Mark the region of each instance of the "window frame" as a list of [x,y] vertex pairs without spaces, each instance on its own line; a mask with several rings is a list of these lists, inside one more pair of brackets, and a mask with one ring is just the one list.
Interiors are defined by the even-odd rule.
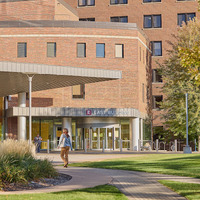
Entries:
[[[128,23],[128,18],[128,16],[112,16],[114,17],[110,17],[110,23],[111,22],[116,23],[116,22],[119,23]],[[121,18],[122,20],[122,18],[126,18],[127,20],[126,22],[120,21]],[[111,19],[114,19],[112,18],[120,19],[117,21],[115,22],[115,21],[111,21]]]
[[72,86],[72,99],[83,99],[84,101],[85,97],[85,84],[80,84],[80,89],[81,89],[80,93],[82,94],[78,95],[73,95],[73,87],[75,86],[79,86],[77,85]]
[[[152,109],[157,110],[161,110],[160,105],[156,103],[162,102],[163,100],[163,95],[153,95],[152,98],[153,98],[152,101]],[[160,97],[161,99],[161,101],[156,101],[156,97],[157,98]]]
[[[160,75],[157,69],[153,69],[152,72],[152,83],[163,83],[162,76],[163,75]],[[158,79],[158,77],[159,77],[159,78]],[[159,80],[160,80],[160,81],[159,82]]]
[[[163,56],[162,53],[162,41],[151,41],[152,55],[153,56],[158,57],[159,56]],[[160,44],[161,48],[160,51],[160,55],[155,55],[155,51],[154,44],[156,43],[160,43],[161,45]]]
[[[191,20],[196,17],[196,12],[191,12],[193,13],[177,13],[177,25],[181,27],[182,27],[183,23],[183,22],[187,24],[187,22]],[[180,25],[179,23],[179,15],[184,15],[185,16],[185,20],[186,21],[182,20]],[[188,19],[188,15],[191,15],[189,14],[194,14],[194,17],[192,19]]]
[[[116,43],[115,46],[115,58],[124,58],[124,44],[122,44]],[[122,57],[117,57],[116,54],[116,47],[117,45],[121,45],[122,47],[122,51],[121,54],[122,52]]]
[[[78,43],[77,44],[77,58],[86,58],[86,43],[82,42]],[[78,46],[80,44],[84,45],[84,56],[79,56],[78,49],[79,49]]]
[[83,7],[90,6],[88,7],[93,6],[95,6],[95,2],[96,4],[95,0],[94,0],[94,4],[90,4],[92,5],[88,4],[88,0],[85,0],[85,5],[81,5],[79,4],[79,0],[78,1],[78,7]]
[[158,3],[162,2],[162,0],[156,1],[158,0],[152,0],[144,2],[146,1],[144,0],[143,1],[143,3]]
[[125,3],[121,3],[121,1],[119,0],[115,0],[118,2],[116,3],[112,3],[112,0],[110,0],[110,5],[124,5],[128,4],[128,0],[124,0],[127,2]]
[[[153,14],[155,15],[144,15],[143,18],[143,28],[148,29],[153,28],[157,28],[155,29],[160,28],[162,28],[162,14]],[[160,16],[160,26],[156,27],[155,25],[154,27],[154,17],[157,17],[155,16]],[[145,26],[145,17],[149,17],[150,16],[151,18],[151,27],[149,27]]]
[[[96,58],[105,58],[105,43],[96,43]],[[104,56],[97,56],[97,45],[104,45]]]
[[[57,43],[55,42],[47,42],[47,57],[50,58],[56,58],[57,54]],[[48,44],[54,44],[54,55],[53,56],[49,56],[48,51]]]
[[[17,45],[17,58],[27,58],[27,42],[18,42]],[[19,46],[20,44],[24,44],[25,45],[23,50],[24,52],[24,56],[20,56],[19,52],[20,54],[19,50]]]

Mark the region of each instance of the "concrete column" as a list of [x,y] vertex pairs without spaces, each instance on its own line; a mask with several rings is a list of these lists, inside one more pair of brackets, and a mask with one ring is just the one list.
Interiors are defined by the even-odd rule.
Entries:
[[72,119],[70,118],[63,118],[62,121],[62,129],[65,128],[69,129],[68,130],[68,132],[70,136],[71,144],[72,142]]
[[[18,140],[26,140],[26,117],[25,117],[21,116],[23,117],[18,117]],[[18,107],[26,107],[26,94],[25,92],[23,93],[19,93],[18,96]]]
[[130,136],[131,140],[131,150],[136,151],[138,151],[138,143],[140,131],[139,124],[140,124],[139,122],[139,118],[133,118],[135,119],[130,119],[130,124],[131,138]]

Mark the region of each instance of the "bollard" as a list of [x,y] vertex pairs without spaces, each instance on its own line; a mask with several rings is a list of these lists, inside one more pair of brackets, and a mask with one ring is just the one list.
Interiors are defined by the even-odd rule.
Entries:
[[158,141],[160,140],[156,139],[156,152],[158,152]]
[[122,152],[122,139],[120,139],[120,152]]
[[141,142],[139,138],[138,140],[138,152],[142,151],[141,150]]
[[85,139],[85,148],[84,149],[86,154],[87,152],[87,139]]
[[50,151],[50,147],[49,138],[47,141],[47,152],[49,155]]
[[177,152],[177,140],[175,140],[174,143],[174,151]]
[[103,139],[102,143],[103,147],[102,148],[102,152],[106,151],[105,150],[105,140]]

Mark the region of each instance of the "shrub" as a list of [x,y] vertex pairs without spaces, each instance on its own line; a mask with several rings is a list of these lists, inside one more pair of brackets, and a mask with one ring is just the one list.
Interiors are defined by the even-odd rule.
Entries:
[[11,183],[19,184],[17,183],[25,184],[29,181],[34,181],[38,180],[42,178],[49,178],[56,177],[57,173],[53,166],[47,159],[45,160],[40,160],[35,158],[35,147],[33,144],[29,145],[27,141],[6,140],[1,143],[0,144],[0,184],[1,188],[4,188]]

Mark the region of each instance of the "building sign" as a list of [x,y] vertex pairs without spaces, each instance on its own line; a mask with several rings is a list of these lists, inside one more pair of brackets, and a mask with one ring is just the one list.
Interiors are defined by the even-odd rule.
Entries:
[[92,115],[92,110],[86,110],[86,115]]

